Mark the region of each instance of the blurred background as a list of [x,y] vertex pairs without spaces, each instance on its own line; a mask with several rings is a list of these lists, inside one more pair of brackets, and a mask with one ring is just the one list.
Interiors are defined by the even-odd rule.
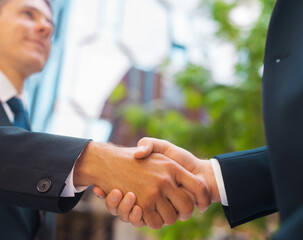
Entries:
[[[93,139],[97,141],[109,141],[119,145],[134,146],[141,137],[147,136],[165,139],[192,152],[200,158],[210,158],[216,154],[249,149],[265,145],[261,103],[262,91],[263,56],[267,29],[275,0],[84,0],[53,0],[54,19],[56,24],[51,57],[44,71],[32,77],[26,84],[33,130]],[[159,239],[163,240],[230,239],[267,239],[277,228],[277,215],[259,219],[231,230],[226,221],[220,204],[212,205],[205,214],[195,213],[191,219],[184,223],[180,222],[157,231],[145,229],[136,230],[130,225],[121,222],[107,213],[103,202],[87,191],[85,197],[71,213],[57,216],[57,240],[140,240]]]

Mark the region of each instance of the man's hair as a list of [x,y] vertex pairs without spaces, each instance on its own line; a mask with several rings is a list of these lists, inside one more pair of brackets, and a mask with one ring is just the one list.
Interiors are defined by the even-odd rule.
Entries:
[[2,8],[8,1],[9,0],[0,0],[0,12]]
[[[0,13],[2,8],[9,0],[0,0]],[[52,10],[51,1],[49,0],[44,0],[44,1],[49,7],[52,12]]]

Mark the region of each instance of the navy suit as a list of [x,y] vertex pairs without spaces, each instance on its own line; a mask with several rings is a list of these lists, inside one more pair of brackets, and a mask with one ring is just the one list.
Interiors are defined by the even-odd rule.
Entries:
[[303,0],[278,0],[272,15],[267,38],[264,62],[263,91],[263,113],[268,146],[253,150],[216,156],[220,163],[227,195],[229,206],[224,208],[228,220],[232,227],[248,221],[274,212],[279,210],[281,217],[281,229],[273,239],[303,239],[303,193],[302,189],[303,177],[303,143],[302,139],[303,133]]
[[[63,213],[69,211],[77,204],[81,197],[81,193],[72,198],[61,198],[60,195],[65,185],[65,181],[73,166],[78,157],[87,144],[88,140],[38,133],[29,132],[20,128],[12,127],[1,104],[0,105],[0,178],[0,240],[31,240],[35,238],[38,232],[40,239],[51,239],[52,235],[51,217],[47,217],[42,221],[38,209],[52,212]],[[47,192],[43,193],[37,190],[38,183],[45,179],[51,182],[51,187]]]

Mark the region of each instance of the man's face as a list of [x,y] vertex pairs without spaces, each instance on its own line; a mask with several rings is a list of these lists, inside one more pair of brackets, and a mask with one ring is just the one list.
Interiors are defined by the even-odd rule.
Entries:
[[10,0],[2,7],[0,14],[0,61],[4,61],[7,64],[13,64],[17,69],[15,70],[29,71],[25,74],[29,75],[42,70],[48,58],[51,46],[51,38],[53,31],[52,14],[48,5],[42,0]]

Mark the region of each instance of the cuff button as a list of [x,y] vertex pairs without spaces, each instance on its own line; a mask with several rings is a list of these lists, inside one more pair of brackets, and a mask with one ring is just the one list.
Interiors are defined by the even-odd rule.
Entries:
[[47,192],[51,187],[52,184],[50,180],[48,179],[44,179],[42,180],[37,184],[37,188],[38,192],[43,193]]

